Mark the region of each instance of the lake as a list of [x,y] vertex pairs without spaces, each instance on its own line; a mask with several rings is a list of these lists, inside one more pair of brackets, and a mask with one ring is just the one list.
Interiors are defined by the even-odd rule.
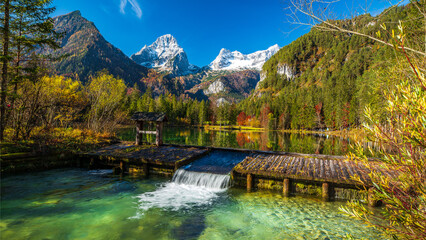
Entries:
[[285,198],[279,193],[258,191],[250,193],[240,189],[212,188],[179,183],[161,178],[138,179],[113,175],[111,170],[89,170],[69,168],[17,175],[3,178],[1,184],[1,204],[0,237],[7,240],[19,239],[344,239],[349,235],[357,239],[382,239],[377,231],[364,225],[359,221],[343,215],[338,209],[347,203],[341,202],[323,202],[319,199],[299,196]]
[[[178,144],[204,146],[223,147],[270,151],[277,151],[292,152],[312,154],[345,155],[351,150],[349,145],[353,142],[352,139],[322,134],[304,134],[286,133],[278,131],[270,131],[258,132],[252,131],[206,130],[202,128],[182,127],[171,127],[165,126],[163,136],[164,143],[173,144]],[[119,138],[126,141],[135,141],[135,127],[127,127],[119,130],[118,133]],[[145,135],[145,142],[155,143],[155,135]]]

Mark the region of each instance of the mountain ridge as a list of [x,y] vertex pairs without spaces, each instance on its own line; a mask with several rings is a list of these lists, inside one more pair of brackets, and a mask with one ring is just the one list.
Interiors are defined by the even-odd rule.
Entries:
[[265,50],[261,50],[248,54],[243,54],[238,51],[231,51],[227,49],[222,48],[217,57],[208,65],[211,69],[216,71],[219,70],[242,70],[251,69],[261,71],[263,64],[277,52],[279,51],[280,47],[276,44]]
[[76,10],[67,14],[61,15],[54,18],[54,30],[58,32],[65,32],[64,37],[59,41],[61,48],[56,50],[49,50],[44,53],[49,53],[55,56],[68,55],[60,61],[52,63],[54,71],[62,75],[77,75],[82,82],[87,82],[90,76],[101,70],[106,69],[115,76],[123,79],[129,84],[138,83],[142,78],[147,76],[149,69],[135,63],[120,50],[107,41],[104,38],[96,27],[94,23],[82,17],[80,11]]

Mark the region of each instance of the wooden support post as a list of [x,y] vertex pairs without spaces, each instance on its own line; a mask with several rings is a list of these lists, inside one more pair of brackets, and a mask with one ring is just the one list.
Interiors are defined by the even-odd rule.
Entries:
[[143,165],[143,169],[145,177],[149,177],[149,163],[144,163]]
[[163,122],[157,122],[156,125],[156,144],[157,146],[161,146],[163,143],[162,135],[163,129]]
[[121,174],[125,173],[125,169],[124,162],[122,161],[120,161],[120,174]]
[[376,199],[375,200],[374,193],[374,187],[370,187],[368,190],[367,201],[368,199],[368,206],[373,207],[377,207],[381,205],[381,201]]
[[138,121],[137,123],[136,132],[136,143],[134,144],[138,145],[142,145],[142,141],[143,135],[142,136],[143,127],[143,123],[142,121]]
[[291,192],[291,183],[290,179],[286,178],[283,181],[283,196],[287,197],[290,196]]
[[325,182],[323,183],[322,184],[322,197],[323,201],[332,201],[330,200],[334,199],[334,187],[329,183]]
[[253,185],[252,187],[253,183],[253,178],[252,174],[247,174],[247,191],[250,192],[251,192]]
[[89,169],[95,169],[96,167],[96,162],[94,158],[91,158],[90,161],[89,165]]

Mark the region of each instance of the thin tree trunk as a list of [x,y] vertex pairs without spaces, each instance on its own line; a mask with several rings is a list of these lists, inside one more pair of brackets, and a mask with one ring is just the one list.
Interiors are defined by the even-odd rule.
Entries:
[[4,132],[6,125],[5,126],[6,116],[5,118],[6,110],[6,97],[7,93],[8,69],[8,64],[9,42],[9,23],[10,19],[9,12],[10,11],[9,7],[9,0],[5,0],[4,5],[4,17],[3,40],[3,57],[2,76],[0,98],[0,135],[0,141],[4,141]]
[[[15,75],[14,82],[12,82],[14,86],[12,97],[11,96],[10,103],[11,109],[15,109],[15,104],[18,92],[18,81],[20,81],[19,76],[19,70],[21,58],[21,41],[20,39],[17,43],[17,54],[15,68]],[[22,14],[20,17],[18,38],[19,40],[22,35]],[[9,120],[10,119],[5,119],[6,126]],[[13,127],[13,122],[12,125]]]

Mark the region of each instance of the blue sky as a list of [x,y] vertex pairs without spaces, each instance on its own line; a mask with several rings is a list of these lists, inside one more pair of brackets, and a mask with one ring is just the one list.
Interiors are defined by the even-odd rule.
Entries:
[[[95,23],[97,27],[106,40],[122,50],[128,56],[140,50],[145,44],[150,45],[157,37],[169,33],[176,37],[180,46],[184,48],[191,63],[200,66],[208,65],[218,54],[221,48],[226,48],[232,50],[237,50],[245,54],[265,49],[277,43],[281,47],[288,44],[308,31],[307,27],[291,24],[288,15],[288,1],[280,0],[182,0],[54,0],[53,4],[56,8],[55,16],[65,14],[75,10],[80,10],[83,17]],[[346,16],[353,12],[362,11],[359,1],[341,1],[333,7],[333,12],[338,13],[339,17]],[[390,5],[387,1],[375,0],[368,5],[368,11],[373,14],[377,14]]]

